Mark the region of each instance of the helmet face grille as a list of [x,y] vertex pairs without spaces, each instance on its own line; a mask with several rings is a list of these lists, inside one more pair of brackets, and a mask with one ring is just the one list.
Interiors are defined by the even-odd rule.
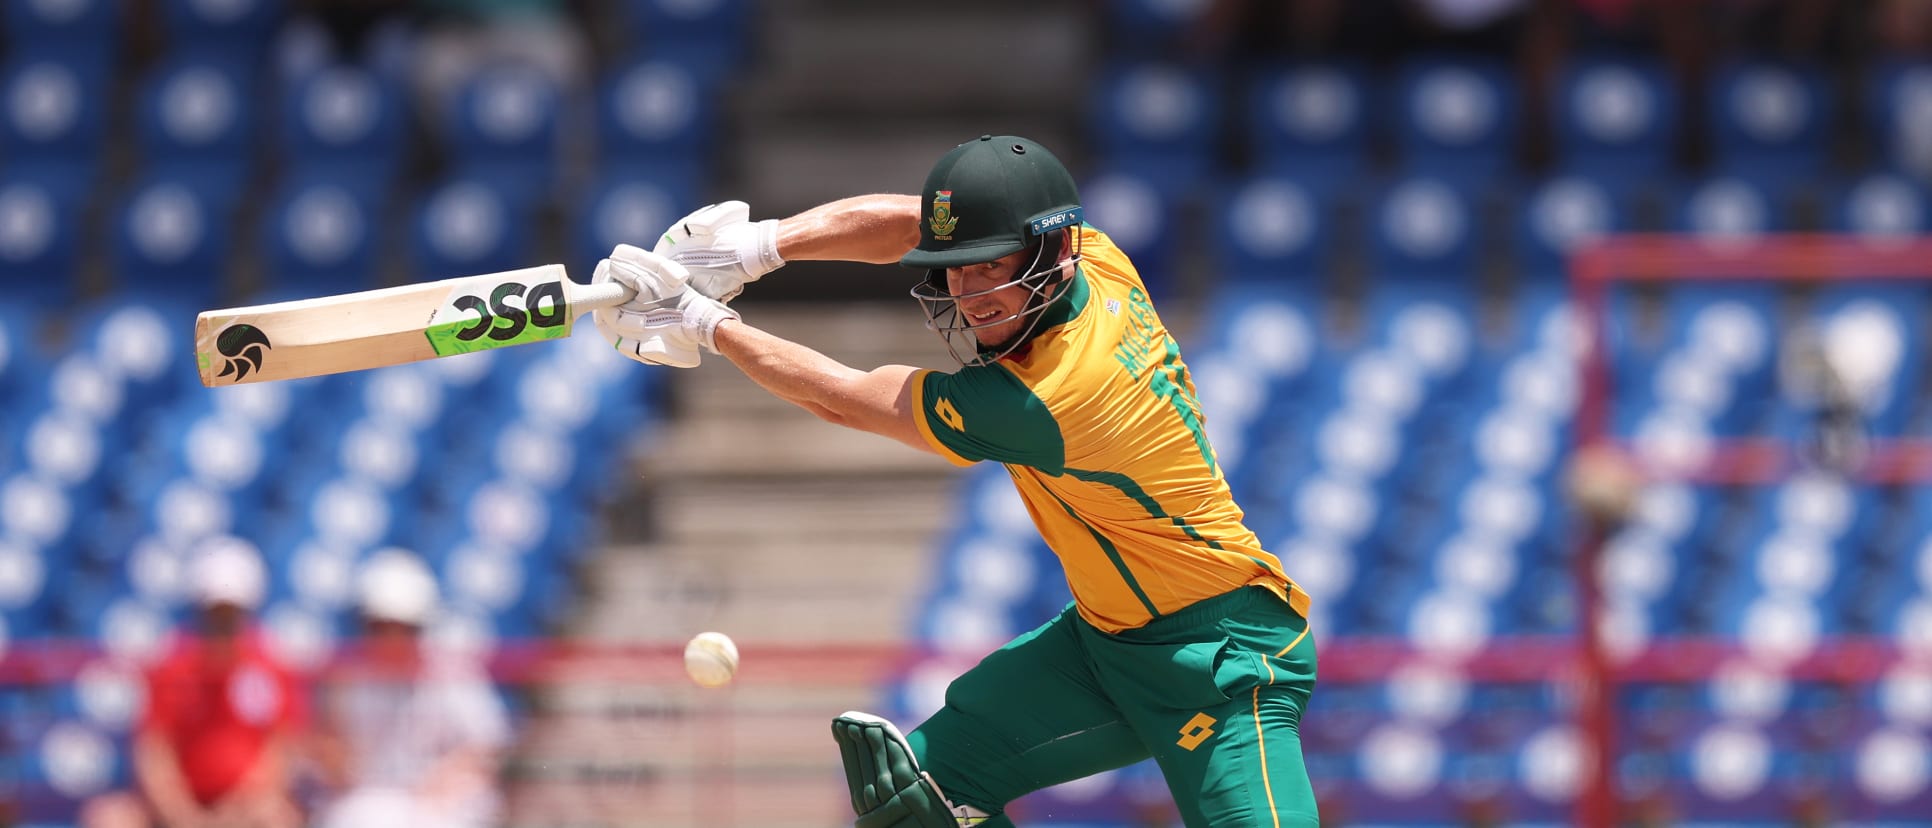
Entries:
[[[1045,312],[1065,296],[1066,291],[1059,289],[1080,260],[1080,236],[1070,228],[1054,231],[1058,238],[1047,237],[1035,244],[1030,262],[1019,270],[1014,279],[989,288],[958,296],[951,295],[944,269],[929,270],[925,278],[909,291],[920,304],[927,318],[927,327],[939,335],[952,358],[962,366],[980,366],[990,364],[1010,354],[1029,341],[1038,331]],[[1017,286],[1029,294],[1020,312],[975,325],[959,307],[958,300],[988,295]],[[978,332],[1010,323],[1016,320],[1028,320],[1028,324],[1007,343],[990,346],[981,343]]]

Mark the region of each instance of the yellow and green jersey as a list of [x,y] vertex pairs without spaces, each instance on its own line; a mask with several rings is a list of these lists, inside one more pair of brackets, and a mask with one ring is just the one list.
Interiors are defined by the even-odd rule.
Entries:
[[1105,235],[1089,226],[1080,228],[1082,262],[1060,301],[1046,311],[1039,333],[1030,343],[996,362],[951,373],[924,371],[914,381],[917,426],[933,449],[960,466],[991,459],[1005,464],[1043,537],[1062,562],[1081,617],[1105,632],[1136,628],[1192,603],[1252,584],[1274,590],[1305,616],[1309,601],[1244,524],[1206,436],[1200,406],[1178,346],[1162,324],[1132,263]]

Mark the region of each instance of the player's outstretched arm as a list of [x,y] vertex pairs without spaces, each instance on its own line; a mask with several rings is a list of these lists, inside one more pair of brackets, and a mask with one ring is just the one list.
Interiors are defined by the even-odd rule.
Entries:
[[714,337],[717,352],[731,360],[751,379],[776,396],[803,407],[826,421],[884,436],[928,452],[932,451],[917,429],[912,398],[912,383],[917,380],[917,368],[894,364],[867,371],[856,370],[811,349],[732,319],[718,325]]
[[728,303],[748,285],[790,261],[847,261],[880,264],[894,263],[919,242],[920,204],[915,196],[878,194],[839,199],[784,219],[750,220],[750,206],[739,200],[704,206],[674,223],[656,242],[652,251],[688,269],[692,287],[709,298]]
[[920,237],[918,226],[921,210],[919,199],[912,195],[876,194],[842,199],[813,208],[781,221],[778,227],[777,247],[785,261],[846,261],[876,264],[893,264],[918,244]]

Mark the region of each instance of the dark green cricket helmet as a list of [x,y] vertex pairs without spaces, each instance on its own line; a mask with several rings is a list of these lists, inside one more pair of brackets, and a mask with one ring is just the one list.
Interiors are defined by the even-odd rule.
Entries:
[[[957,360],[964,364],[985,364],[1016,349],[1035,333],[1041,313],[1058,297],[1056,290],[1079,260],[1078,231],[1082,221],[1080,200],[1074,178],[1049,150],[1024,137],[987,135],[955,147],[934,165],[919,196],[922,202],[919,245],[899,260],[901,265],[926,270],[928,276],[911,291],[927,312],[928,326],[940,334]],[[1010,281],[981,294],[1023,284],[1032,294],[1021,313],[979,325],[970,324],[957,307],[947,288],[944,269],[986,263],[1027,249],[1035,252]],[[974,332],[1028,316],[1034,321],[1020,334],[991,353],[978,342]]]

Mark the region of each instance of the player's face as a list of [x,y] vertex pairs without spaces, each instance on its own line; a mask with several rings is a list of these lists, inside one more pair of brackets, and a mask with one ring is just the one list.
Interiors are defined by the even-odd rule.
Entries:
[[1024,285],[1011,284],[1032,254],[1024,250],[990,262],[946,269],[948,292],[959,299],[955,300],[968,325],[973,326],[977,341],[982,348],[1002,347],[1019,334],[1026,320],[1017,316],[1025,307],[1029,293]]

